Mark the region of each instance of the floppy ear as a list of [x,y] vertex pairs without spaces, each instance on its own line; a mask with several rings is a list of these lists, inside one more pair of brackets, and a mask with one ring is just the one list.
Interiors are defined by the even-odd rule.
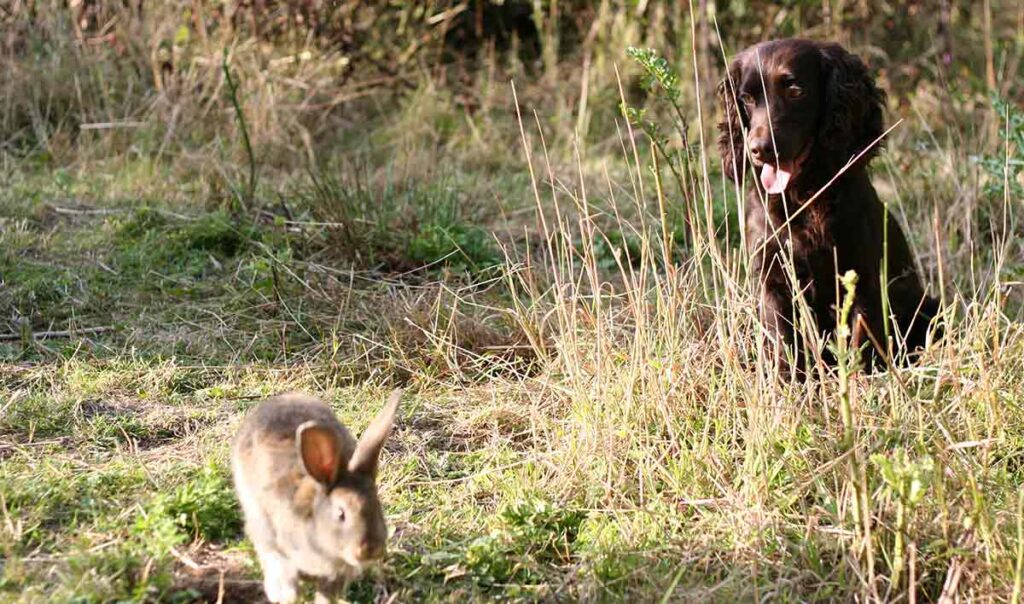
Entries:
[[313,421],[309,421],[304,423],[297,428],[297,444],[299,451],[299,455],[306,473],[320,483],[326,485],[332,484],[337,480],[341,464],[341,444],[336,433],[327,427]]
[[348,466],[350,472],[376,477],[379,457],[383,445],[390,432],[395,417],[402,390],[396,389],[392,393],[384,407],[363,433],[360,437],[354,453]]
[[[822,127],[819,132],[819,141],[823,146],[840,154],[840,161],[844,163],[863,150],[883,133],[883,108],[885,101],[885,94],[876,84],[865,65],[859,57],[848,52],[837,44],[824,44],[820,47],[825,86]],[[862,161],[867,162],[881,149],[881,142],[866,153]]]
[[744,148],[744,131],[750,121],[738,99],[738,89],[742,78],[744,54],[734,58],[724,78],[717,87],[717,95],[723,116],[722,120],[718,125],[719,131],[718,148],[722,159],[723,171],[727,177],[737,182],[741,179],[745,159]]

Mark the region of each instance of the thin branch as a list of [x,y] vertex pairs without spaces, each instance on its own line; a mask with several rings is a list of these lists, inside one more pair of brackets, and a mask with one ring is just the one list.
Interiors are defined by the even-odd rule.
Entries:
[[[33,339],[42,339],[65,338],[83,335],[93,335],[108,332],[114,330],[114,326],[100,326],[94,327],[65,330],[34,332],[30,334]],[[0,334],[0,341],[13,341],[22,339],[22,334],[6,333],[8,334]]]

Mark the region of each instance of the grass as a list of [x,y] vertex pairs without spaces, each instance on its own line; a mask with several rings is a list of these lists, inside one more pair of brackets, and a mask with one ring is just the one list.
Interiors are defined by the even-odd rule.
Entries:
[[[96,337],[5,343],[3,437],[4,574],[0,592],[13,599],[185,601],[216,597],[222,570],[228,595],[255,594],[258,572],[242,534],[226,471],[226,441],[244,413],[260,398],[284,389],[310,390],[333,402],[346,423],[360,429],[389,381],[406,381],[412,391],[385,459],[381,490],[394,531],[387,565],[353,587],[350,597],[365,602],[390,592],[403,599],[609,600],[623,598],[733,601],[755,598],[826,600],[914,592],[925,600],[937,599],[955,570],[964,597],[992,598],[1011,590],[1017,560],[1014,533],[1024,423],[1017,400],[1024,386],[1019,296],[984,277],[976,294],[950,287],[950,334],[917,366],[878,376],[853,375],[846,396],[833,376],[806,384],[776,384],[751,345],[755,324],[749,300],[728,267],[682,261],[666,272],[659,258],[657,227],[604,216],[567,218],[584,200],[568,199],[546,242],[535,233],[531,257],[508,257],[494,276],[452,258],[447,243],[421,257],[426,223],[449,233],[463,228],[443,182],[423,188],[387,188],[374,199],[390,242],[374,250],[424,268],[397,280],[381,277],[381,262],[339,242],[334,221],[292,219],[256,221],[210,209],[182,215],[174,205],[101,203],[62,214],[39,199],[7,199],[13,227],[5,230],[5,302],[36,329],[111,324],[116,329]],[[313,214],[323,205],[353,214],[372,201],[334,205],[300,192],[288,202]],[[1005,271],[1021,270],[1006,254]]]
[[[54,37],[50,68],[33,81],[24,62],[3,92],[12,102],[0,125],[15,134],[0,158],[0,602],[253,601],[260,597],[259,571],[230,488],[227,444],[245,413],[264,397],[287,389],[323,396],[356,433],[364,427],[392,385],[409,389],[382,460],[381,495],[392,532],[386,562],[350,588],[352,601],[941,601],[1006,601],[1021,590],[1024,416],[1024,252],[1020,202],[1020,119],[997,104],[1003,138],[972,121],[981,93],[941,99],[927,86],[909,99],[913,111],[874,165],[874,181],[907,231],[932,291],[943,296],[948,330],[914,366],[871,375],[856,372],[857,352],[833,341],[844,363],[805,382],[780,383],[756,342],[759,325],[739,235],[736,191],[722,180],[710,139],[711,109],[697,121],[691,79],[643,52],[659,84],[681,87],[668,107],[652,102],[632,133],[618,106],[646,102],[624,51],[595,55],[582,117],[581,74],[557,63],[516,81],[517,103],[498,76],[476,80],[478,107],[459,105],[452,90],[418,80],[406,97],[347,104],[364,123],[328,112],[314,120],[285,82],[305,82],[309,103],[323,101],[323,82],[344,72],[332,50],[305,61],[286,47],[264,62],[256,43],[235,41],[230,48],[239,114],[226,99],[203,96],[221,74],[221,49],[183,48],[195,61],[169,84],[200,92],[144,101],[123,91],[85,106],[58,77],[74,57],[87,93],[116,78],[148,91],[137,70],[121,74],[99,54],[73,54]],[[76,131],[65,124],[108,121],[109,115],[130,115],[142,122],[134,139],[118,129]],[[619,21],[609,48],[640,44],[635,24]],[[246,116],[259,178],[240,142],[238,114]],[[678,119],[687,122],[689,160],[683,160]],[[616,87],[613,62],[623,70],[623,91]]]

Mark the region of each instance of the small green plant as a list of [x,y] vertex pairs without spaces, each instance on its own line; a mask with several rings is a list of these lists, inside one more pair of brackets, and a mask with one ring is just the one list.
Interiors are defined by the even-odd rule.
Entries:
[[679,77],[671,68],[665,58],[658,56],[655,50],[630,47],[626,51],[628,56],[640,65],[644,70],[641,82],[642,87],[650,93],[659,87],[663,90],[665,97],[682,118],[682,111],[679,105],[681,95]]
[[1024,113],[1017,107],[994,94],[990,100],[999,119],[999,136],[1003,143],[995,154],[974,156],[972,159],[981,166],[989,177],[983,191],[998,200],[1008,193],[1011,199],[1024,199]]
[[870,544],[871,525],[870,496],[863,477],[863,461],[857,447],[858,426],[853,411],[853,391],[851,387],[851,377],[860,368],[860,350],[852,342],[853,330],[850,325],[853,314],[858,276],[855,271],[849,270],[839,277],[843,295],[838,314],[835,340],[832,345],[837,364],[839,409],[843,431],[842,448],[848,455],[849,483],[853,496],[852,514],[856,533],[859,537],[865,558],[864,565],[872,579],[874,571],[873,550]]
[[875,454],[870,457],[871,464],[879,471],[887,491],[893,496],[896,506],[896,523],[894,529],[894,543],[892,561],[891,585],[899,586],[905,562],[905,542],[908,526],[915,510],[926,494],[934,472],[934,463],[930,456],[925,456],[917,460],[911,460],[906,451],[901,449],[896,451],[890,456]]
[[163,557],[174,547],[195,538],[201,538],[212,541],[221,541],[240,535],[241,517],[229,480],[221,469],[209,463],[188,481],[169,492],[159,492],[139,514],[133,527],[133,532],[139,540],[142,547],[152,556]]
[[[627,120],[646,134],[656,152],[671,172],[683,201],[684,218],[688,229],[693,230],[691,185],[692,179],[690,172],[691,160],[691,150],[688,135],[688,122],[681,104],[681,93],[678,76],[670,67],[667,60],[657,54],[655,50],[629,47],[626,52],[642,69],[641,87],[655,98],[666,101],[671,111],[673,124],[678,137],[676,148],[656,120],[649,119],[647,110],[630,107],[623,103],[620,109]],[[655,162],[651,169],[656,179],[660,179]]]
[[444,181],[428,186],[415,185],[397,186],[390,184],[377,191],[361,185],[344,183],[331,174],[311,172],[310,185],[301,194],[316,219],[326,224],[327,246],[358,265],[390,271],[405,272],[428,267],[432,269],[445,268],[458,272],[477,274],[491,270],[500,265],[502,258],[490,233],[472,224],[462,209],[464,205],[455,188]]
[[659,56],[655,50],[631,47],[625,52],[642,68],[640,85],[651,97],[666,106],[672,128],[664,128],[648,109],[631,107],[623,103],[620,108],[625,118],[647,136],[657,157],[651,167],[654,178],[660,183],[659,165],[663,164],[667,166],[678,189],[682,208],[681,216],[677,206],[669,204],[663,210],[663,220],[683,225],[668,229],[662,234],[665,246],[689,249],[689,240],[695,237],[696,221],[703,223],[710,217],[716,236],[728,235],[728,243],[733,246],[739,245],[738,217],[729,209],[735,206],[735,200],[730,198],[732,192],[714,196],[704,204],[696,203],[700,196],[695,193],[703,177],[695,172],[698,164],[694,161],[701,153],[700,145],[689,141],[689,118],[684,108],[679,77],[664,57]]
[[585,513],[575,509],[555,505],[545,499],[535,498],[516,501],[504,507],[499,514],[502,521],[515,542],[524,545],[535,559],[567,561],[571,554],[570,546],[576,540],[581,524],[585,518]]
[[572,545],[576,539],[585,516],[582,511],[557,506],[539,497],[515,501],[505,506],[499,511],[496,522],[489,533],[470,542],[465,551],[462,563],[477,582],[486,585],[510,582],[532,582],[542,578],[537,573],[537,567],[555,563],[568,563],[572,556]]
[[436,224],[425,224],[411,239],[408,244],[408,256],[410,260],[425,266],[444,263],[454,270],[478,273],[498,266],[501,262],[490,236],[486,231],[463,224],[457,223],[447,227]]
[[117,267],[131,277],[147,276],[152,271],[165,275],[195,278],[219,269],[222,263],[235,257],[247,246],[250,240],[259,240],[260,234],[254,228],[240,224],[222,212],[204,215],[194,220],[182,221],[176,218],[172,219],[151,208],[142,207],[117,226]]

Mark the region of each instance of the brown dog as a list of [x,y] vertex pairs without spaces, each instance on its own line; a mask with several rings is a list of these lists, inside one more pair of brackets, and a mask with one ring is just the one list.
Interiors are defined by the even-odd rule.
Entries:
[[[761,315],[767,329],[776,336],[777,352],[792,349],[798,370],[806,367],[805,351],[794,328],[794,292],[785,261],[791,252],[795,278],[820,331],[830,333],[837,327],[837,275],[853,269],[859,277],[851,326],[857,346],[872,338],[873,365],[883,360],[887,319],[894,350],[902,357],[923,347],[929,324],[938,311],[938,302],[924,293],[910,248],[895,218],[886,212],[871,183],[866,167],[879,148],[875,140],[883,135],[883,95],[861,60],[836,44],[797,39],[786,39],[757,44],[736,56],[718,92],[725,116],[720,128],[719,149],[726,175],[739,182],[749,164],[757,175],[747,197],[745,234],[754,267],[761,279]],[[889,317],[883,316],[883,253],[887,251]],[[784,353],[779,360],[785,374],[790,365]]]

